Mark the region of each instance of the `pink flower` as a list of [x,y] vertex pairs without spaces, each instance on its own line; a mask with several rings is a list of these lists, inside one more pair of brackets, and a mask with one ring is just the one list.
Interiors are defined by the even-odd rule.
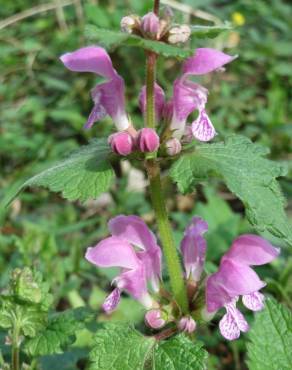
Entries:
[[254,311],[261,310],[264,306],[264,296],[258,291],[266,285],[258,276],[250,266],[266,264],[274,260],[279,255],[279,250],[271,245],[268,241],[258,236],[247,234],[241,236],[234,241],[229,251],[222,257],[219,270],[208,277],[206,285],[206,300],[208,312],[213,312],[225,306],[227,312],[220,322],[219,326],[221,333],[226,339],[231,340],[238,338],[241,332],[248,331],[248,325],[242,315],[236,308],[236,303],[239,296],[242,296],[242,302],[248,308]]
[[186,228],[183,239],[181,243],[181,250],[186,274],[186,278],[198,282],[202,273],[204,267],[206,250],[207,245],[203,235],[208,229],[208,225],[206,221],[205,221],[199,217],[194,217],[190,225]]
[[126,130],[130,125],[128,117],[125,110],[125,100],[124,96],[125,92],[124,82],[123,78],[119,75],[113,67],[111,60],[105,49],[97,46],[89,46],[77,50],[73,52],[62,55],[60,59],[69,70],[77,72],[90,72],[103,77],[108,81],[97,85],[91,90],[91,95],[94,102],[94,106],[90,114],[85,127],[88,128],[92,127],[93,123],[100,120],[106,116],[107,114],[111,116],[118,130],[121,131]]
[[114,152],[119,155],[123,156],[127,156],[128,155],[133,151],[134,147],[134,142],[131,136],[128,132],[119,132],[111,135],[108,139],[109,144],[110,144],[113,151]]
[[139,130],[137,138],[137,145],[139,150],[144,153],[156,151],[159,147],[160,141],[159,137],[155,131],[154,129],[148,128],[144,128],[140,130]]
[[230,62],[235,58],[215,49],[205,48],[199,48],[194,55],[186,60],[183,65],[183,75],[175,81],[173,93],[173,113],[170,128],[174,131],[173,135],[179,139],[184,133],[187,119],[191,112],[198,110],[199,114],[197,119],[192,124],[192,133],[195,138],[201,141],[209,141],[215,136],[216,132],[205,110],[205,106],[207,101],[208,90],[200,85],[193,82],[188,79],[190,76],[197,75],[203,75],[214,71],[220,68],[224,65]]
[[88,247],[85,257],[88,261],[99,267],[120,267],[120,272],[113,282],[116,286],[112,293],[105,300],[103,307],[106,312],[110,312],[114,310],[120,301],[120,293],[124,290],[130,294],[133,298],[138,300],[149,310],[152,306],[153,301],[148,292],[147,285],[147,281],[151,282],[154,291],[158,291],[161,274],[161,250],[157,243],[154,235],[140,217],[121,215],[114,218],[109,221],[109,228],[112,235],[98,243],[95,247]]

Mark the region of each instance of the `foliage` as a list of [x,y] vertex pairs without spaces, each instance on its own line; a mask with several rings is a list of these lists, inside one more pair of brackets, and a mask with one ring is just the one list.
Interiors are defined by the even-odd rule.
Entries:
[[223,179],[229,189],[242,200],[246,208],[246,214],[248,219],[260,232],[266,229],[274,235],[284,240],[291,246],[292,242],[291,226],[287,220],[283,208],[283,203],[281,191],[275,179],[286,174],[286,170],[283,165],[264,159],[263,155],[267,154],[267,150],[257,145],[252,144],[249,140],[243,137],[230,136],[224,143],[209,144],[198,146],[193,153],[181,157],[171,168],[170,174],[174,181],[177,182],[179,189],[184,193],[192,190],[194,186],[197,182],[206,180],[210,177],[218,177]]
[[101,370],[111,368],[115,370],[123,369],[128,370],[142,370],[146,369],[167,370],[182,368],[186,370],[201,370],[205,369],[206,352],[201,348],[202,344],[193,342],[182,334],[166,341],[157,342],[154,338],[143,336],[132,327],[112,324],[108,324],[105,328],[98,331],[94,339],[95,345],[90,355],[91,365],[89,370]]
[[9,202],[24,188],[30,186],[44,186],[55,192],[62,192],[63,197],[69,200],[77,200],[84,201],[88,199],[95,199],[102,193],[108,190],[111,184],[114,175],[108,159],[109,153],[109,145],[103,140],[93,140],[89,145],[84,146],[72,153],[70,157],[56,164],[25,182],[17,192],[18,193],[12,195],[8,202]]
[[116,32],[108,30],[97,28],[93,26],[88,26],[86,30],[86,35],[90,41],[95,41],[102,45],[106,47],[119,46],[121,45],[137,47],[153,51],[158,54],[162,55],[166,57],[174,57],[178,59],[183,59],[191,55],[192,55],[192,50],[185,50],[181,48],[166,44],[166,43],[144,39],[138,36],[120,32]]
[[[116,39],[99,39],[95,29],[112,29],[114,37],[119,32],[121,16],[133,13],[144,14],[152,7],[152,1],[98,1],[81,1],[83,13],[81,17],[75,5],[64,6],[65,26],[55,10],[37,14],[1,29],[0,126],[0,217],[1,221],[0,244],[1,293],[0,304],[0,368],[7,369],[10,358],[9,339],[16,314],[25,337],[21,345],[22,357],[25,364],[33,358],[35,368],[44,369],[60,368],[74,370],[85,368],[93,332],[103,341],[104,329],[98,329],[91,321],[92,316],[84,306],[93,308],[98,321],[108,322],[109,317],[100,312],[99,308],[109,288],[109,282],[114,276],[112,271],[105,273],[91,267],[83,260],[84,248],[107,235],[106,224],[109,218],[120,213],[139,214],[153,227],[153,215],[147,193],[133,191],[130,185],[133,170],[140,171],[141,163],[134,163],[135,168],[112,163],[117,177],[113,186],[113,172],[109,165],[102,163],[98,147],[93,146],[101,139],[86,144],[94,137],[106,137],[113,129],[107,118],[89,131],[81,130],[92,104],[88,91],[94,84],[92,76],[72,74],[66,71],[57,59],[62,53],[99,40],[111,47],[113,64],[126,80],[128,109],[135,124],[142,126],[137,99],[144,77],[144,52],[136,46],[141,44],[140,38],[124,41],[137,47],[116,47]],[[277,245],[284,245],[282,241],[263,231],[265,227],[278,236],[291,234],[291,150],[292,146],[291,115],[291,6],[286,1],[238,0],[230,2],[196,1],[186,0],[179,5],[187,4],[194,8],[186,13],[175,10],[176,22],[196,24],[192,27],[193,37],[186,50],[202,46],[225,48],[229,53],[240,56],[221,77],[205,78],[203,84],[209,88],[208,112],[218,132],[224,137],[234,131],[270,148],[272,162],[267,160],[263,149],[246,142],[235,161],[226,159],[233,177],[224,171],[222,163],[216,156],[227,144],[219,143],[196,146],[194,154],[187,153],[181,162],[187,161],[191,174],[199,178],[187,180],[192,194],[175,196],[175,190],[168,178],[164,178],[173,228],[178,246],[184,228],[192,216],[197,214],[209,219],[207,272],[214,272],[220,258],[237,234],[254,231],[246,220],[242,202],[247,206],[248,221]],[[290,317],[285,305],[292,308],[291,259],[290,251],[284,248],[274,265],[259,269],[259,275],[268,277],[266,290],[284,305],[268,300],[266,311],[258,314],[248,343],[248,367],[256,369],[267,359],[275,369],[279,361],[291,361],[284,349],[289,343]],[[209,352],[208,369],[243,369],[246,355],[243,340],[223,345],[213,325],[199,331],[198,336]],[[198,360],[203,367],[205,351],[186,337],[179,336],[160,343],[158,352],[154,351],[153,339],[149,339],[156,363],[170,361],[170,369],[177,368],[178,353],[172,350],[173,346],[191,346],[186,366]],[[133,321],[138,329],[143,331],[142,312],[138,304],[123,296],[121,306],[110,318],[116,321]],[[160,58],[157,76],[159,83],[170,92],[181,65],[172,58]],[[41,4],[20,0],[3,3],[1,9],[2,19]],[[283,198],[274,179],[283,173],[286,163],[289,169],[288,177],[278,179],[287,199],[288,222],[284,218],[282,205],[275,205],[275,195]],[[98,175],[98,185],[85,192],[78,186],[80,179],[94,181],[94,175],[85,164],[89,162],[96,168],[102,169],[103,182]],[[260,166],[251,184],[245,180],[247,172],[241,172],[239,167],[247,161],[253,166],[254,156]],[[202,19],[198,9],[223,20],[229,20],[223,26],[226,32],[218,34],[218,25]],[[186,57],[189,52],[150,43],[141,46],[157,48],[168,56],[180,54]],[[44,189],[35,190],[33,186],[44,186],[57,193],[62,191],[65,198],[78,200],[71,204]],[[178,162],[172,166],[171,176],[181,184],[178,168],[187,165]],[[24,182],[30,189],[16,197],[9,208],[3,208],[18,192]],[[146,339],[131,327],[123,326],[129,335],[141,341]],[[57,173],[54,166],[62,158],[63,173]],[[97,349],[95,341],[91,367],[97,360]],[[236,24],[236,11],[243,17],[243,25]],[[76,163],[79,167],[78,178],[71,170]],[[10,280],[10,272],[16,268],[17,274]],[[210,181],[203,191],[200,184]],[[208,165],[208,170],[202,170],[203,163]],[[103,143],[103,156],[108,151]],[[29,270],[23,266],[33,267],[33,273]]]
[[249,335],[250,341],[248,345],[248,365],[250,370],[275,369],[290,369],[292,361],[291,347],[292,343],[292,312],[284,306],[278,303],[273,299],[268,299],[266,303],[266,307],[264,311],[258,315],[251,331]]

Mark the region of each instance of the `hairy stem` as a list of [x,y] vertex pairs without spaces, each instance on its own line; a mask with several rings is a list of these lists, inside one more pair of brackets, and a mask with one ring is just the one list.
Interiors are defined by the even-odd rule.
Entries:
[[183,274],[178,254],[176,248],[171,227],[168,216],[161,184],[160,168],[159,165],[155,159],[151,159],[146,161],[146,166],[150,184],[150,191],[152,203],[156,216],[158,228],[162,244],[167,267],[170,279],[170,283],[173,295],[178,305],[184,314],[188,312],[188,305],[186,292],[186,288],[184,283]]
[[[186,288],[184,283],[183,274],[179,258],[174,241],[172,231],[167,212],[164,195],[162,191],[160,169],[159,164],[156,159],[152,157],[152,159],[146,159],[146,167],[150,185],[150,191],[152,203],[155,213],[159,232],[162,244],[169,275],[172,292],[175,299],[178,305],[184,313],[188,312],[188,306]],[[146,125],[150,128],[155,128],[155,98],[154,89],[156,70],[156,54],[152,52],[148,52],[147,56],[146,75]],[[155,0],[154,3],[154,11],[157,15],[159,11],[159,1]]]
[[12,370],[18,370],[20,369],[19,354],[20,347],[19,342],[19,332],[18,327],[16,327],[13,329],[12,338],[12,349],[11,358]]
[[154,0],[153,11],[157,16],[159,13],[160,0]]
[[155,108],[154,103],[155,105],[154,98],[155,98],[154,93],[154,89],[156,70],[156,54],[152,52],[148,52],[147,58],[146,71],[146,103],[147,107],[146,112],[146,123],[147,127],[151,128],[155,128]]

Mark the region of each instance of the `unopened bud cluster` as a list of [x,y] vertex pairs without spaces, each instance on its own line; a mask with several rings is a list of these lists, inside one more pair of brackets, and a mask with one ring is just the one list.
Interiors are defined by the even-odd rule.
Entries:
[[143,128],[136,133],[131,135],[129,132],[125,131],[112,134],[109,138],[108,141],[110,145],[113,152],[119,155],[123,156],[127,156],[136,150],[144,153],[148,153],[155,152],[159,147],[160,143],[160,139],[158,135],[154,129],[148,128]]
[[162,11],[160,17],[155,14],[156,13],[150,12],[140,18],[138,15],[131,15],[123,17],[121,21],[121,30],[127,33],[136,34],[143,37],[154,40],[159,40],[167,43],[174,44],[183,43],[187,42],[191,34],[191,30],[189,26],[184,24],[182,25],[172,24],[173,14],[171,8],[165,7]]

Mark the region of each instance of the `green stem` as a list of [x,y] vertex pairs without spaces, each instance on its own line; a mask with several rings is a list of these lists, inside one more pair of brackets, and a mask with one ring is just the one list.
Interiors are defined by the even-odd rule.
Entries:
[[12,339],[12,352],[11,356],[12,356],[11,360],[12,364],[12,370],[19,370],[20,368],[19,354],[20,350],[19,339],[19,331],[17,327],[16,326],[13,330]]
[[166,206],[161,184],[160,168],[158,164],[155,160],[148,160],[146,163],[147,171],[150,183],[150,190],[152,203],[156,216],[158,228],[162,244],[169,275],[171,288],[175,299],[177,303],[180,307],[183,313],[188,313],[188,305],[186,292],[186,288],[184,282],[182,269],[176,248],[170,223],[168,217]]
[[[162,244],[171,284],[172,293],[178,305],[184,314],[188,312],[188,304],[185,283],[184,285],[183,273],[173,237],[171,226],[169,221],[163,193],[161,183],[160,168],[157,160],[152,157],[152,159],[146,159],[146,167],[148,176],[150,183],[150,191],[152,203],[156,216],[158,228]],[[147,56],[146,73],[146,126],[150,128],[155,128],[155,98],[154,89],[156,70],[156,54],[152,52],[148,52]],[[155,0],[153,10],[157,15],[159,12],[159,0]]]
[[154,93],[154,89],[156,70],[156,54],[152,52],[148,52],[147,58],[146,71],[146,103],[147,107],[146,112],[146,123],[147,127],[151,128],[155,128],[155,108],[154,103],[155,105],[154,98],[155,100]]

